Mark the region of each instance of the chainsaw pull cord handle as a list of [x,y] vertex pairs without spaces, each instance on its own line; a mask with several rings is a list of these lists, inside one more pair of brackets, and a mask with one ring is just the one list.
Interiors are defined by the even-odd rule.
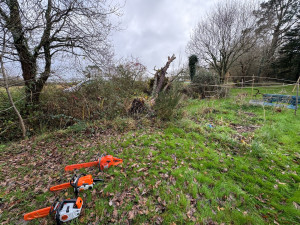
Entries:
[[75,174],[70,181],[70,185],[74,188],[75,196],[78,197],[78,192],[79,194],[78,188],[78,184],[80,177],[85,176],[85,174],[81,174],[77,176],[76,174]]

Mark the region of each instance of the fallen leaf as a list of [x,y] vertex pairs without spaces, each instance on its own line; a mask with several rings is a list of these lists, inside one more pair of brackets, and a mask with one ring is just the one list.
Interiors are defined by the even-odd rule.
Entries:
[[217,206],[218,211],[223,211],[225,209],[222,207]]
[[113,212],[113,217],[116,218],[117,218],[118,214],[118,212],[115,208]]
[[148,169],[144,168],[142,168],[136,171],[139,172],[146,171]]
[[280,182],[278,180],[278,184],[285,185],[286,185],[286,183]]
[[300,205],[298,203],[294,202],[293,203],[294,207],[299,210],[300,210]]
[[154,186],[154,188],[158,188],[158,187],[161,183],[160,179],[159,181],[156,182]]
[[135,214],[133,210],[131,211],[129,211],[128,215],[128,219],[131,220],[134,218],[134,214]]

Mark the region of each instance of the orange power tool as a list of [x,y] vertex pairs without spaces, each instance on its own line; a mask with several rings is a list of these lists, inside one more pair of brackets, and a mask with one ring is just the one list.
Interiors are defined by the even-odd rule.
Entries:
[[92,189],[96,182],[103,182],[103,180],[101,179],[93,179],[92,175],[88,175],[82,174],[78,176],[76,175],[72,176],[74,177],[67,183],[65,183],[51,187],[50,186],[50,191],[56,191],[66,189],[72,187],[74,188],[74,192],[77,198],[79,191],[81,191],[91,189]]
[[110,167],[111,166],[115,166],[123,162],[123,160],[118,158],[116,158],[111,155],[102,155],[97,161],[85,163],[69,165],[65,167],[65,171],[71,171],[75,169],[85,168],[94,166],[98,166],[101,171]]
[[83,203],[83,200],[79,197],[76,199],[70,199],[64,200],[61,202],[55,201],[54,204],[50,207],[45,208],[41,209],[28,213],[24,215],[24,220],[29,221],[27,220],[32,220],[38,218],[45,217],[50,214],[54,213],[55,215],[55,219],[58,225],[62,224],[60,223],[62,222],[66,222],[76,218],[80,215]]

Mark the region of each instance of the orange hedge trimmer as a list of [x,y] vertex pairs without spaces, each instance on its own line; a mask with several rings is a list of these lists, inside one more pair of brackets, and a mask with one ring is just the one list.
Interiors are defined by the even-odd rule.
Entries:
[[95,182],[103,182],[103,180],[101,179],[94,179],[93,180],[92,175],[88,175],[82,174],[78,176],[76,175],[75,174],[68,184],[66,183],[50,187],[50,191],[56,191],[66,189],[72,187],[74,188],[74,190],[76,197],[78,196],[78,192],[81,191],[85,190],[92,189],[95,184]]
[[98,166],[101,171],[110,167],[110,166],[114,166],[119,164],[123,162],[123,160],[118,158],[116,158],[111,155],[102,155],[97,161],[85,163],[69,165],[65,167],[65,171],[71,171],[75,169],[85,168],[87,167]]
[[57,224],[61,224],[61,222],[66,222],[76,218],[80,215],[83,203],[83,200],[79,197],[76,199],[70,199],[64,200],[61,202],[55,201],[53,205],[50,207],[45,208],[41,209],[28,213],[24,215],[24,220],[27,220],[26,221],[38,218],[45,217],[50,214],[54,213]]

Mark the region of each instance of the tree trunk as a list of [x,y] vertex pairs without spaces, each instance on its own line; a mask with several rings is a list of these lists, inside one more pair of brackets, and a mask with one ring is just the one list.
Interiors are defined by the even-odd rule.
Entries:
[[[161,90],[163,86],[165,79],[165,75],[166,77],[167,70],[172,62],[172,61],[176,59],[175,55],[172,55],[172,57],[168,57],[168,60],[165,66],[156,72],[156,73],[154,78],[157,83],[157,87],[155,84],[153,87],[154,88],[153,90],[152,97],[155,98],[156,98],[156,96]],[[157,82],[156,80],[157,78]]]
[[[39,96],[40,92],[39,93],[37,83],[35,78],[36,74],[36,68],[32,68],[28,69],[28,73],[27,74],[27,70],[23,71],[23,78],[25,82],[25,88],[26,102],[26,106],[33,105],[37,104],[39,100]],[[21,63],[22,67],[22,69],[24,65],[22,65],[27,63]]]
[[275,27],[277,28],[275,29],[273,34],[271,43],[270,48],[267,54],[267,60],[268,60],[267,62],[270,67],[271,64],[274,60],[275,52],[276,52],[279,41],[279,34],[280,32],[279,27]]
[[14,45],[18,53],[21,65],[22,71],[22,75],[25,82],[26,105],[34,104],[38,102],[39,98],[39,93],[37,92],[36,81],[36,71],[37,73],[36,58],[31,53],[28,46],[27,40],[24,35],[22,21],[21,21],[19,4],[17,0],[10,0],[8,5],[10,10],[10,16],[7,22],[7,29],[11,32],[13,39]]

